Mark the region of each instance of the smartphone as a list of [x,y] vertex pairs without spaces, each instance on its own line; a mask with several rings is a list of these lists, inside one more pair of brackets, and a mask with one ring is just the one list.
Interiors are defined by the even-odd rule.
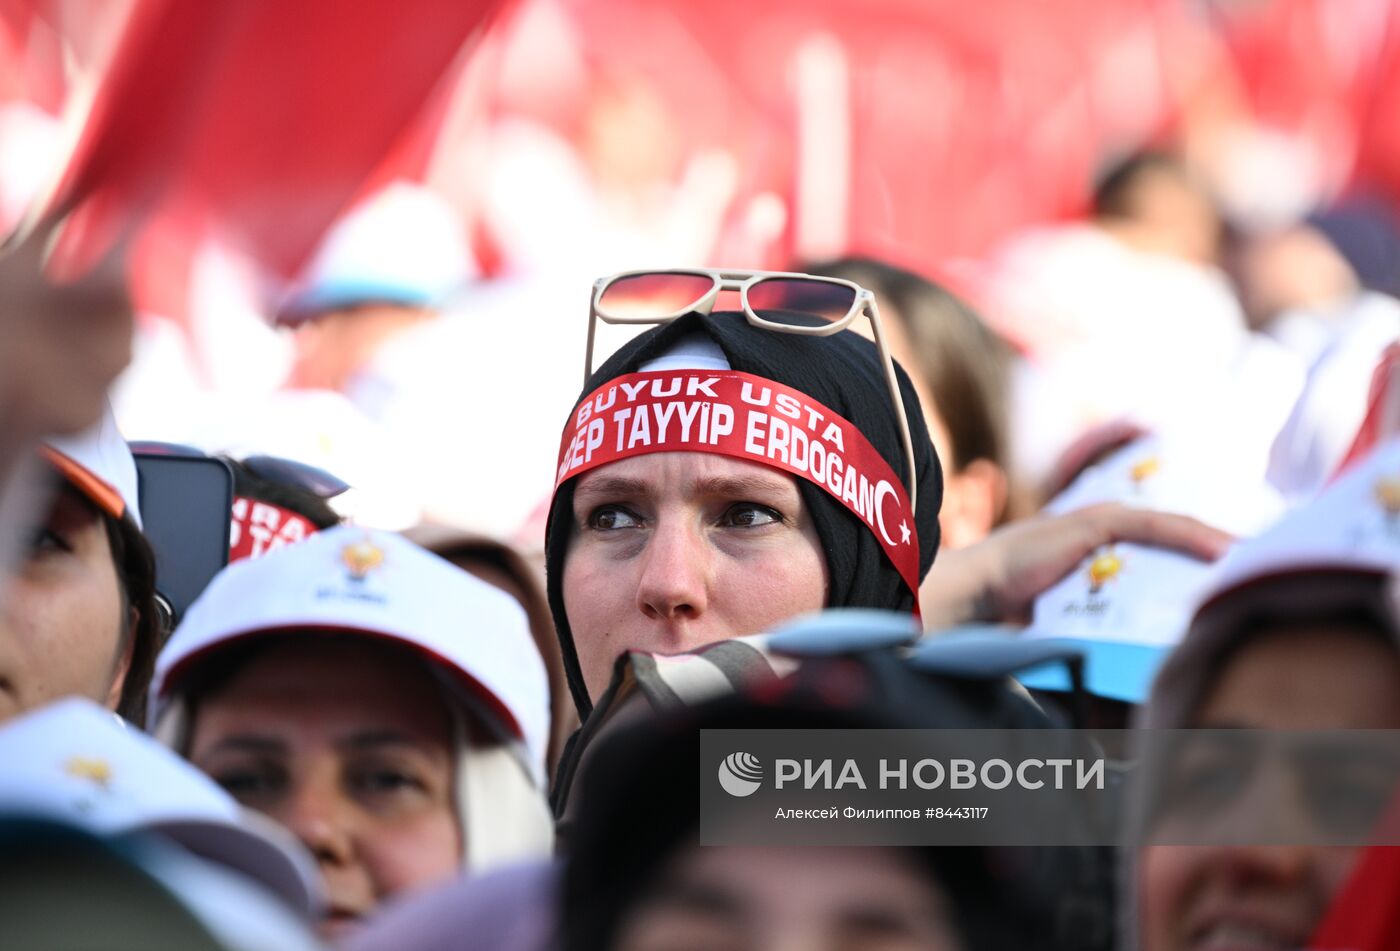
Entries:
[[214,576],[228,563],[230,539],[230,516],[233,497],[234,474],[225,462],[216,458],[137,451],[133,453],[137,465],[139,502],[144,532],[155,553],[157,593],[167,602],[176,624]]

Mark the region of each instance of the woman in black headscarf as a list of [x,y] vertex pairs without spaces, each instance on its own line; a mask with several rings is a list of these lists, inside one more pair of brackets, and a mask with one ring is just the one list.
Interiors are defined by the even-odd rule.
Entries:
[[[842,606],[914,610],[918,586],[938,550],[942,476],[912,386],[901,369],[896,374],[912,438],[915,472],[909,472],[881,356],[873,343],[850,331],[820,337],[781,333],[752,325],[743,313],[693,313],[640,335],[592,375],[567,428],[547,539],[548,591],[574,699],[585,716],[607,684],[615,658],[628,650],[676,652],[759,632],[798,613]],[[917,493],[917,511],[907,504],[911,486]],[[786,323],[803,323],[801,316],[782,315]]]
[[[740,290],[743,313],[687,313],[635,338],[590,378],[565,427],[547,536],[548,591],[573,700],[585,718],[614,676],[615,660],[630,651],[673,654],[771,629],[794,615],[827,607],[919,608],[929,629],[977,620],[1024,621],[1034,599],[1103,545],[1125,541],[1172,548],[1203,559],[1219,557],[1231,539],[1190,518],[1110,504],[1009,525],[975,546],[945,554],[938,572],[928,573],[938,546],[942,474],[909,379],[873,343],[842,327],[864,312],[879,335],[872,296],[849,282],[795,275],[669,272],[623,275],[598,282],[593,314],[614,323],[657,322],[649,310],[707,308],[722,290]],[[624,283],[641,292],[605,316],[599,308]],[[815,302],[834,288],[847,296],[822,318]],[[677,281],[700,293],[676,299]],[[784,310],[755,310],[766,299]]]

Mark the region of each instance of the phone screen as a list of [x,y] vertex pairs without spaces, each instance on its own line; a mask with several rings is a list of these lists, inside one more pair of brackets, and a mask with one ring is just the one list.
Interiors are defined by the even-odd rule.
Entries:
[[230,517],[233,495],[233,473],[221,459],[135,452],[139,481],[139,499],[144,532],[156,554],[156,588],[171,606],[176,622],[229,559]]

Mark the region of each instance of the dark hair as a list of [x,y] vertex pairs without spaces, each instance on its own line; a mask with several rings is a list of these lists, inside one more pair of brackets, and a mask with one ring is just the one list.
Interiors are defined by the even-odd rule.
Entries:
[[234,473],[234,494],[253,500],[279,506],[305,518],[313,524],[317,530],[325,530],[341,523],[341,518],[325,500],[309,490],[285,481],[269,479],[259,475],[239,460],[226,456],[220,456]]
[[[155,558],[150,543],[129,515],[120,519],[103,513],[102,518],[120,586],[122,601],[120,653],[125,651],[129,637],[131,641],[131,659],[122,689],[117,712],[131,722],[144,727],[148,691],[153,675],[156,656],[169,633],[169,611],[157,598],[155,583]],[[134,613],[134,628],[130,622]]]
[[977,459],[986,459],[1007,470],[1009,346],[988,327],[979,315],[953,293],[915,273],[870,258],[849,257],[809,267],[810,273],[852,280],[872,291],[879,302],[889,305],[906,330],[917,355],[919,371],[926,380],[938,414],[947,429],[951,442],[952,458],[944,463],[958,472]]
[[1104,168],[1095,184],[1092,199],[1093,212],[1096,217],[1130,219],[1136,217],[1136,199],[1138,190],[1145,180],[1154,175],[1172,178],[1187,187],[1196,188],[1196,183],[1177,159],[1166,152],[1148,150],[1130,154],[1113,162]]

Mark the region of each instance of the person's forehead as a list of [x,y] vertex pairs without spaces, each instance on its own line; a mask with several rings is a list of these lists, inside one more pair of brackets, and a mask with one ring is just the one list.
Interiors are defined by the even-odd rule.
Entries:
[[660,494],[666,492],[694,495],[731,487],[738,490],[753,488],[797,492],[797,483],[794,477],[768,466],[715,453],[701,452],[657,452],[621,460],[594,469],[579,477],[575,494],[585,496],[624,489]]
[[192,727],[191,752],[199,756],[218,748],[280,750],[287,752],[331,749],[347,754],[403,747],[451,754],[452,736],[444,704],[430,693],[404,702],[387,703],[370,699],[357,704],[346,698],[326,698],[312,692],[298,698],[286,695],[255,697],[232,693],[211,699],[207,705],[201,707]]
[[1295,672],[1300,675],[1374,667],[1385,669],[1400,666],[1400,657],[1387,632],[1360,618],[1342,617],[1299,617],[1274,617],[1243,624],[1234,631],[1233,642],[1222,649],[1216,677],[1217,682],[1229,674],[1235,677],[1281,675]]
[[425,665],[405,649],[353,636],[311,633],[275,641],[261,647],[208,702],[226,700],[233,704],[267,708],[272,705],[325,706],[343,700],[352,708],[357,706],[373,716],[413,716],[422,708],[435,709],[440,702]]
[[59,519],[69,522],[96,523],[102,514],[95,504],[77,488],[62,478],[55,480],[55,490],[51,497],[47,516],[50,520]]
[[1400,716],[1400,703],[1394,700],[1400,684],[1400,658],[1382,633],[1349,621],[1317,619],[1262,624],[1223,658],[1219,671],[1203,697],[1196,719],[1210,721],[1237,721],[1266,726],[1307,726],[1274,721],[1295,716],[1306,717],[1312,705],[1323,703],[1338,718],[1349,717],[1374,727],[1383,727]]

